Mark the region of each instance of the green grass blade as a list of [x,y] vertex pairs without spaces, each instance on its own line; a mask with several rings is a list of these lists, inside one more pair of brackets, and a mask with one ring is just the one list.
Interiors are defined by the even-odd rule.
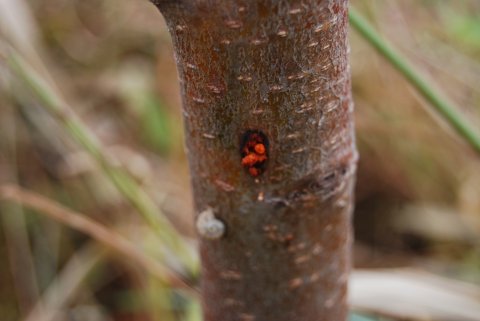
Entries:
[[80,145],[84,148],[99,165],[104,173],[118,190],[143,217],[169,249],[173,251],[179,257],[190,273],[196,273],[198,264],[189,246],[164,215],[152,199],[124,169],[112,165],[107,156],[102,152],[103,148],[97,138],[63,101],[41,76],[34,71],[14,50],[10,50],[6,58],[6,62],[13,72],[35,95],[39,102],[60,124],[65,131]]
[[350,23],[353,28],[359,32],[362,37],[366,40],[405,77],[435,109],[457,132],[476,152],[480,153],[480,135],[469,124],[463,116],[459,113],[457,108],[441,97],[440,93],[431,86],[427,80],[403,57],[378,34],[374,29],[355,9],[351,7],[349,14]]

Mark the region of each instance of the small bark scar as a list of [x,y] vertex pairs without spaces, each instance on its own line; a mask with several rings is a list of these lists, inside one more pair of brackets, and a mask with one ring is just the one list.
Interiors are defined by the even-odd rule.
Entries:
[[196,222],[196,227],[197,231],[201,237],[212,240],[220,239],[225,233],[226,228],[224,223],[220,220],[216,218],[213,212],[213,208],[208,208],[201,212],[198,216]]

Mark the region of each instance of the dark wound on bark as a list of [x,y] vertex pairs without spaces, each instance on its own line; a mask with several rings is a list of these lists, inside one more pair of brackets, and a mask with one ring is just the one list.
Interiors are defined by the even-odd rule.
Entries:
[[[356,160],[354,141],[347,36],[347,0],[173,0],[155,2],[166,19],[173,41],[182,91],[186,141],[196,208],[201,219],[214,219],[215,231],[221,230],[220,237],[211,238],[203,237],[201,243],[203,308],[205,321],[292,321],[338,321],[346,319],[346,286],[350,263],[352,192]],[[252,159],[261,155],[261,147],[256,152],[250,148],[244,151],[245,135],[250,129],[259,132],[268,139],[268,160],[258,165]],[[261,173],[252,175],[250,164],[261,169]],[[250,159],[244,160],[247,154],[256,154]]]
[[249,130],[244,133],[242,140],[241,146],[242,166],[244,166],[252,177],[257,177],[265,171],[268,158],[268,145],[269,147],[268,139],[265,134],[260,131],[256,130]]

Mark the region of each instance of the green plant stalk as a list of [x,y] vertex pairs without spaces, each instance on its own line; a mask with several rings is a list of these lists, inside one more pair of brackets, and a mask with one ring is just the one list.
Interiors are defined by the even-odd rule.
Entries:
[[178,233],[151,198],[135,181],[130,175],[120,168],[113,166],[106,156],[102,152],[103,148],[98,140],[83,123],[44,80],[17,54],[12,50],[6,59],[8,64],[16,76],[20,78],[35,95],[44,108],[60,123],[67,133],[83,147],[100,166],[106,175],[118,190],[143,217],[149,225],[165,243],[181,260],[189,274],[195,275],[198,270],[198,264],[185,241]]
[[354,8],[350,7],[349,12],[350,25],[356,30],[386,59],[407,79],[436,110],[457,132],[461,137],[465,139],[468,143],[476,152],[480,153],[480,136],[468,123],[458,111],[457,108],[441,97],[440,93],[432,87],[426,79],[403,57],[378,34],[374,29]]

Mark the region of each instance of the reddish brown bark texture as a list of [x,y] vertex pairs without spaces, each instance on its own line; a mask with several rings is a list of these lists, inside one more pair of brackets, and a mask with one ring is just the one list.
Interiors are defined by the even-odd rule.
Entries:
[[[166,19],[173,40],[183,96],[186,143],[190,165],[196,210],[200,213],[208,208],[225,224],[226,232],[220,239],[202,239],[201,248],[203,282],[202,289],[205,321],[319,321],[338,321],[346,319],[346,286],[350,263],[350,219],[356,156],[354,144],[347,35],[347,0],[168,0],[155,2]],[[256,131],[263,133],[268,141],[265,145],[267,158],[258,172],[242,165],[242,149],[246,136]],[[259,162],[248,163],[248,158],[243,165],[257,166]],[[252,145],[243,152],[254,154]]]

